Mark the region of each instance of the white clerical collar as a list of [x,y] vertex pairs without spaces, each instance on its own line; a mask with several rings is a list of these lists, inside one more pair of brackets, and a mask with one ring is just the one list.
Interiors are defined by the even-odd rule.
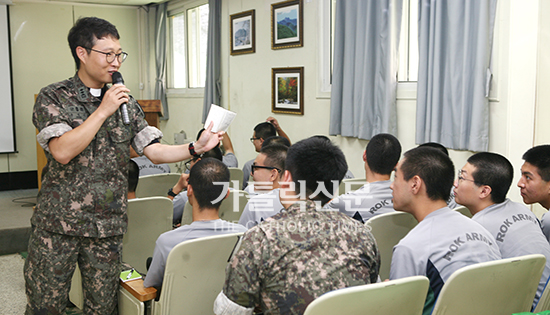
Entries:
[[90,92],[93,96],[98,97],[102,96],[101,95],[101,91],[103,90],[100,89],[90,88]]

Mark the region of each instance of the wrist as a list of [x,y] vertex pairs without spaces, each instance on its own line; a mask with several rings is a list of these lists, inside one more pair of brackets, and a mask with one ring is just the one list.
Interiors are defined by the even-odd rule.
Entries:
[[204,152],[201,152],[202,147],[197,142],[193,141],[194,142],[189,143],[188,147],[190,155],[193,157],[198,157]]

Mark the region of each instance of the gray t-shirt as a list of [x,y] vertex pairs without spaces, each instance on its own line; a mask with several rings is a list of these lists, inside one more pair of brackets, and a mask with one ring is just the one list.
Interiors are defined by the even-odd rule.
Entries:
[[237,168],[238,166],[238,161],[236,157],[233,153],[227,153],[227,154],[223,156],[223,163],[228,167],[232,167]]
[[541,254],[545,256],[547,260],[534,300],[533,307],[534,308],[541,296],[550,275],[550,245],[542,232],[538,219],[527,207],[522,204],[506,199],[504,202],[492,205],[475,214],[472,219],[486,228],[496,240],[503,258],[509,258],[526,255],[535,254]]
[[239,222],[239,224],[244,226],[249,229],[257,225],[266,219],[275,215],[282,211],[284,208],[280,200],[278,188],[267,193],[255,195],[250,198],[241,215]]
[[549,216],[547,211],[546,213],[543,214],[540,221],[541,221],[541,225],[543,233],[549,242],[550,242],[550,214]]
[[428,277],[430,281],[429,292],[424,308],[424,314],[430,314],[441,289],[452,273],[461,268],[473,264],[501,259],[501,254],[494,238],[483,226],[460,213],[444,207],[429,214],[415,227],[394,247],[390,272],[390,280],[419,275]]
[[207,221],[194,221],[189,225],[185,225],[173,230],[164,233],[160,235],[156,242],[152,262],[144,281],[144,287],[160,287],[163,280],[167,258],[171,250],[177,245],[182,242],[202,237],[241,232],[245,232],[247,229],[241,225],[232,223],[220,219]]
[[392,190],[390,189],[391,181],[378,181],[377,182],[367,183],[358,189],[339,196],[331,201],[324,209],[337,210],[361,222],[364,222],[376,215],[384,213],[394,212],[392,197]]
[[170,173],[171,172],[170,168],[168,164],[154,164],[145,156],[140,156],[131,159],[135,161],[139,168],[139,176],[158,174]]

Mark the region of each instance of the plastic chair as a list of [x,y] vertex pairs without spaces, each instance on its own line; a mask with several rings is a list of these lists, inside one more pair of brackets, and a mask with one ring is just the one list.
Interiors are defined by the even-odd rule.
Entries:
[[136,190],[136,197],[141,198],[151,197],[156,196],[167,196],[168,190],[174,186],[178,181],[181,175],[182,174],[176,173],[166,173],[164,174],[156,174],[143,176],[139,178],[138,184]]
[[361,187],[367,183],[366,179],[364,178],[355,178],[351,179],[346,179],[342,180],[339,186],[339,195],[345,194],[345,193],[359,189]]
[[[162,292],[158,301],[152,301],[152,315],[163,315],[176,314],[180,315],[191,314],[213,314],[213,305],[217,295],[221,292],[225,279],[225,268],[232,254],[238,243],[240,237],[243,233],[228,234],[201,238],[180,243],[172,249],[167,259],[165,273],[163,280]],[[121,315],[128,314],[144,314],[138,313],[143,303],[134,298],[124,287],[119,286],[119,311]]]
[[[133,199],[128,201],[128,228],[126,233],[123,237],[122,261],[129,264],[141,273],[146,273],[146,259],[153,256],[154,249],[157,238],[163,233],[172,229],[173,204],[171,200],[165,197],[150,197]],[[69,297],[70,301],[81,310],[84,303],[81,274],[77,264],[76,270],[73,275]]]
[[172,229],[173,207],[172,201],[166,197],[150,197],[146,198],[141,198],[133,199],[128,201],[128,228],[126,233],[123,238],[122,262],[127,263],[141,272],[146,272],[146,261],[148,257],[152,257],[157,239],[161,234]]
[[[247,203],[249,198],[249,194],[245,191],[241,190],[230,190],[229,195],[225,200],[223,200],[219,210],[219,215],[221,219],[234,223],[238,223],[241,215]],[[184,211],[182,217],[181,225],[190,224],[192,223],[192,208],[191,203],[187,202],[184,207]]]
[[337,290],[329,292],[319,297],[309,304],[303,315],[325,315],[344,314],[349,315],[380,314],[421,315],[428,290],[429,282],[428,277],[420,276],[414,276],[385,282],[356,286]]
[[405,212],[395,211],[397,212],[386,213],[375,216],[367,221],[365,224],[371,228],[371,231],[377,243],[381,258],[381,264],[379,272],[380,278],[384,280],[389,278],[393,248],[408,232],[418,224],[417,220],[410,214]]
[[455,315],[472,314],[495,315],[511,314],[530,311],[541,276],[547,259],[542,254],[535,254],[481,263],[464,267],[454,272],[445,283],[442,288],[431,315]]
[[242,169],[238,168],[229,167],[230,175],[230,179],[231,182],[229,186],[239,190],[242,188],[243,178],[243,173]]
[[468,208],[467,208],[464,206],[459,206],[455,208],[452,210],[459,212],[465,216],[469,218],[472,218],[472,215]]

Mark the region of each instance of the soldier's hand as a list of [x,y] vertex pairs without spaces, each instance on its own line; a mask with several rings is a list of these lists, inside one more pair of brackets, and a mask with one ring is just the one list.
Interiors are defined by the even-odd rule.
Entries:
[[212,121],[209,126],[204,130],[200,137],[195,144],[195,151],[199,154],[206,152],[217,146],[219,142],[223,139],[224,132],[222,131],[215,133],[211,131],[213,127],[214,123]]
[[102,101],[98,109],[104,112],[107,116],[111,116],[123,103],[128,103],[130,99],[128,93],[131,91],[123,85],[119,84],[115,84],[109,88],[103,97]]

